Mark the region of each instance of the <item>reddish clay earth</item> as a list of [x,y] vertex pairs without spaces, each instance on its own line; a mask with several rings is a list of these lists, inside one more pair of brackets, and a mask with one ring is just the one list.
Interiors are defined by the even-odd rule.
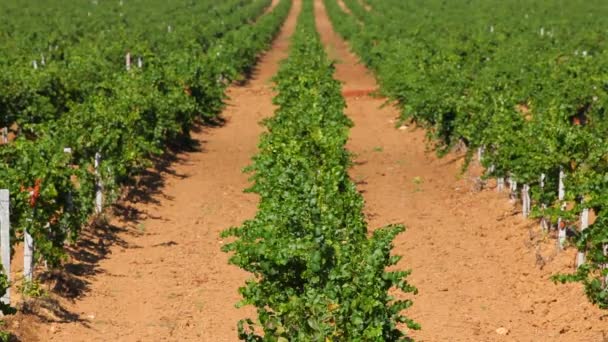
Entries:
[[[343,82],[348,114],[355,122],[348,148],[357,155],[351,175],[366,200],[366,212],[371,228],[393,223],[405,223],[409,229],[395,241],[395,253],[405,256],[399,267],[414,269],[409,279],[420,291],[407,315],[421,324],[423,329],[410,334],[420,341],[602,341],[608,332],[607,315],[587,302],[579,285],[555,285],[548,279],[552,274],[573,269],[574,249],[556,254],[553,239],[540,235],[536,222],[522,219],[517,206],[509,202],[506,194],[497,194],[492,184],[486,190],[478,191],[474,171],[460,174],[462,158],[455,154],[439,160],[427,147],[422,130],[412,126],[394,127],[398,110],[369,95],[378,87],[373,77],[349,50],[347,45],[333,30],[320,0],[316,4],[317,24],[328,53],[337,61],[336,78]],[[255,153],[261,127],[259,121],[273,113],[271,77],[276,73],[280,61],[287,56],[289,38],[294,30],[301,2],[296,2],[273,48],[261,58],[256,72],[247,84],[229,88],[230,102],[223,115],[226,124],[216,127],[205,127],[192,135],[200,148],[176,154],[173,162],[156,173],[156,190],[117,207],[122,214],[111,220],[110,227],[89,232],[70,264],[71,281],[56,283],[64,295],[51,305],[43,305],[33,310],[48,321],[23,313],[8,321],[9,329],[19,332],[24,341],[236,341],[236,322],[245,316],[254,317],[252,308],[235,309],[234,304],[240,299],[237,290],[249,276],[227,262],[228,256],[220,251],[223,242],[219,237],[220,231],[255,216],[257,196],[241,192],[249,184],[247,175],[241,172]]]

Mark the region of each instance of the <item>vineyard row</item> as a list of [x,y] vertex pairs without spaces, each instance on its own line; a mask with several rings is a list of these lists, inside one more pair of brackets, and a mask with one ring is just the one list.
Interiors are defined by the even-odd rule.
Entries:
[[[25,277],[30,281],[34,264],[44,261],[49,268],[59,267],[66,256],[65,245],[76,240],[82,227],[88,223],[95,211],[101,213],[101,205],[109,205],[117,199],[123,185],[132,184],[134,178],[164,152],[166,146],[187,137],[196,121],[215,118],[224,103],[226,85],[250,71],[260,52],[267,48],[279,30],[290,9],[291,1],[283,0],[269,12],[270,0],[237,1],[231,0],[218,5],[214,1],[184,2],[172,5],[173,11],[162,12],[163,2],[146,5],[135,1],[131,8],[125,4],[94,3],[90,27],[118,21],[116,26],[93,32],[86,30],[65,31],[75,26],[61,22],[54,26],[34,26],[49,35],[41,37],[39,32],[29,32],[38,39],[56,40],[66,45],[52,49],[34,69],[28,62],[26,67],[17,67],[24,47],[0,62],[0,68],[17,65],[10,73],[1,75],[13,82],[0,82],[3,86],[10,85],[12,89],[0,89],[2,124],[11,126],[12,133],[16,134],[9,143],[0,145],[0,189],[8,189],[10,194],[10,247],[25,240]],[[147,18],[137,11],[149,6],[156,15],[170,13],[172,19],[192,26],[152,30]],[[19,46],[27,38],[16,33],[0,36],[3,42]],[[125,64],[125,53],[129,57],[141,56],[137,64]],[[68,11],[85,10],[86,5],[69,5]],[[0,287],[6,289],[8,284],[5,276],[0,282]],[[53,4],[63,9],[63,1]],[[8,224],[3,216],[2,225]]]
[[[230,262],[251,273],[253,277],[240,289],[243,299],[240,305],[254,305],[257,309],[258,319],[244,319],[238,324],[240,338],[247,341],[388,341],[409,340],[400,323],[413,330],[420,327],[401,313],[413,303],[402,296],[417,291],[405,280],[410,271],[386,270],[388,266],[396,265],[400,257],[391,255],[393,238],[405,228],[397,224],[377,229],[369,236],[363,212],[363,200],[348,174],[352,159],[345,147],[352,121],[344,115],[345,102],[341,94],[341,84],[333,78],[333,62],[328,59],[316,30],[313,0],[304,0],[288,56],[275,79],[278,94],[273,101],[279,106],[274,115],[263,123],[268,131],[262,135],[258,152],[249,168],[254,184],[249,190],[261,198],[256,216],[242,225],[225,231],[222,235],[233,238],[223,249],[231,254]],[[389,289],[398,289],[398,294],[398,299],[389,294]]]
[[381,85],[382,92],[401,107],[403,120],[412,120],[427,129],[429,137],[441,156],[458,145],[467,147],[466,166],[477,155],[485,169],[484,178],[496,177],[499,191],[508,182],[513,198],[522,197],[523,214],[539,218],[545,231],[556,231],[558,248],[566,248],[569,242],[578,248],[577,267],[573,274],[556,275],[553,280],[564,282],[577,281],[582,283],[590,300],[602,308],[608,308],[608,155],[606,110],[608,106],[608,50],[604,41],[606,6],[600,1],[539,2],[455,1],[343,0],[348,10],[343,10],[336,0],[324,0],[335,28],[349,42],[352,49],[375,74]]

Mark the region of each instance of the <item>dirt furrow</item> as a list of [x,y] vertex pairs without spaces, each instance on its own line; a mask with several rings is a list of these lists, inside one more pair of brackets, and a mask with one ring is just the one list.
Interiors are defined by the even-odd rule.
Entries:
[[427,147],[423,130],[407,125],[395,128],[395,119],[400,113],[392,106],[381,107],[386,100],[369,97],[368,92],[378,87],[374,78],[349,50],[347,45],[332,29],[321,0],[316,0],[317,26],[330,56],[337,60],[335,77],[343,83],[343,92],[348,106],[346,113],[355,123],[347,148],[357,155],[351,175],[366,200],[366,214],[372,228],[392,223],[405,223],[409,229],[397,239],[395,253],[405,256],[400,265],[414,269],[410,281],[421,291],[414,299],[414,306],[406,312],[421,324],[423,330],[411,333],[417,340],[428,341],[602,341],[608,328],[600,310],[588,303],[581,287],[574,285],[555,285],[548,279],[554,272],[572,270],[575,252],[571,250],[557,254],[552,240],[541,236],[534,222],[522,219],[517,206],[509,202],[506,194],[497,194],[493,188],[477,192],[474,172],[460,173],[462,159],[454,154],[439,160]]

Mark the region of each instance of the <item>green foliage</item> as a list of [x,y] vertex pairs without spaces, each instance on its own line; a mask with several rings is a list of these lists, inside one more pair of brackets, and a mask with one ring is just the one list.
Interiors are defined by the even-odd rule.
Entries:
[[[248,190],[259,194],[261,199],[256,216],[239,227],[228,229],[221,235],[237,238],[223,249],[233,253],[229,261],[254,275],[240,291],[243,297],[241,305],[253,305],[257,308],[259,324],[248,318],[239,322],[239,338],[248,341],[386,341],[409,340],[396,325],[404,322],[410,329],[419,329],[417,324],[400,313],[412,304],[410,300],[397,300],[388,294],[389,289],[396,288],[406,292],[417,292],[405,279],[409,271],[386,271],[387,267],[395,265],[400,258],[390,255],[393,238],[405,229],[399,224],[378,229],[369,238],[363,212],[363,200],[347,173],[351,160],[345,146],[352,123],[344,114],[345,102],[341,95],[339,82],[333,79],[334,65],[328,60],[315,28],[312,1],[304,1],[288,59],[284,62],[276,78],[278,94],[274,100],[279,107],[274,116],[264,122],[268,132],[262,135],[258,153],[249,169],[254,185]],[[264,333],[256,331],[260,326]]]
[[[352,15],[343,12],[335,0],[324,0],[336,28],[350,43],[351,47],[376,74],[385,95],[398,102],[402,109],[402,120],[410,119],[425,127],[440,154],[446,154],[455,144],[464,143],[468,148],[467,162],[479,147],[485,148],[483,163],[490,177],[510,176],[520,184],[529,184],[535,205],[534,214],[555,220],[559,217],[573,221],[584,207],[593,209],[599,216],[598,221],[574,240],[588,254],[587,263],[571,276],[558,276],[559,280],[582,281],[591,300],[604,308],[608,308],[604,247],[608,242],[605,237],[607,229],[604,218],[608,204],[608,154],[606,110],[608,106],[608,50],[604,39],[605,31],[604,21],[608,8],[599,0],[554,1],[550,2],[481,0],[465,1],[417,0],[367,0],[372,10],[368,11],[356,0],[344,0]],[[560,167],[565,171],[566,202],[577,203],[571,210],[562,211],[557,192]],[[545,186],[541,188],[539,177],[545,173]]]
[[[2,273],[0,273],[0,297],[3,297],[7,292],[10,287],[10,284],[8,278],[6,274],[4,274],[4,269],[0,266]],[[4,315],[13,314],[17,311],[16,310],[8,304],[7,304],[0,302],[0,312]],[[2,331],[0,331],[0,342],[2,339]]]
[[[153,158],[163,153],[165,145],[187,135],[195,122],[213,120],[223,107],[228,84],[250,70],[260,52],[267,48],[288,13],[290,1],[284,0],[268,14],[271,0],[187,1],[99,1],[77,3],[52,0],[43,5],[36,1],[9,1],[0,2],[0,18],[5,29],[0,34],[0,127],[7,125],[16,136],[15,140],[0,146],[0,188],[10,189],[11,203],[12,244],[21,241],[25,230],[34,238],[36,260],[45,259],[50,267],[57,267],[65,257],[64,243],[76,239],[82,226],[88,222],[93,211],[96,177],[93,166],[96,152],[102,156],[98,177],[103,181],[105,202],[109,204],[118,197],[120,187],[136,174],[151,165]],[[130,71],[125,68],[125,56],[129,51],[132,61]],[[72,153],[64,153],[64,147],[72,147]],[[38,69],[31,67],[35,59]]]
[[0,342],[7,342],[14,341],[14,335],[7,331],[3,330],[4,326],[6,325],[5,321],[1,320],[0,321]]
[[29,298],[38,298],[47,297],[48,294],[37,280],[24,280],[20,286],[19,290],[20,290],[24,297]]
[[604,209],[600,214],[593,225],[583,231],[577,240],[577,247],[582,250],[587,250],[586,257],[586,263],[579,267],[574,274],[561,274],[553,277],[554,281],[563,283],[570,282],[580,282],[584,285],[586,293],[592,303],[596,304],[603,309],[608,309],[608,289],[607,285],[608,277],[608,218]]
[[4,331],[0,330],[0,342],[10,342],[12,337],[12,334],[6,331]]

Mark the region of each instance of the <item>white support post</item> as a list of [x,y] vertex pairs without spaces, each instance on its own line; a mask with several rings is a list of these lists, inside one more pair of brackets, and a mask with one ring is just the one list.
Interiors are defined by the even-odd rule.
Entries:
[[36,70],[38,69],[38,64],[36,60],[35,59],[32,63],[33,68]]
[[544,188],[545,184],[545,180],[546,176],[544,173],[541,173],[540,180],[540,187],[543,188]]
[[[608,244],[604,244],[603,247],[603,252],[604,256],[608,256]],[[605,290],[608,285],[608,276],[607,274],[603,280],[604,286],[604,288]],[[604,269],[608,269],[608,264],[604,264],[603,267]]]
[[[588,208],[584,208],[581,214],[580,221],[581,219],[581,232],[588,228],[589,224],[589,210]],[[585,250],[579,250],[577,254],[576,263],[577,268],[584,264],[586,260]]]
[[[65,210],[68,212],[72,212],[73,210],[73,195],[70,189],[66,195],[66,206]],[[72,148],[68,147],[65,147],[63,151],[67,154],[71,156],[72,154]],[[70,227],[65,227],[66,230],[70,229],[68,228]]]
[[[566,229],[565,225],[562,221],[562,217],[558,217],[558,247],[562,250],[566,240]],[[564,199],[565,197],[565,187],[564,182],[565,174],[562,167],[560,167],[559,177],[558,192],[558,199],[561,203]],[[561,206],[561,210],[565,210],[565,203],[562,203]]]
[[128,72],[131,68],[131,54],[128,52],[125,56],[125,63],[126,69]]
[[530,198],[529,191],[529,186],[528,184],[524,184],[522,190],[522,209],[523,217],[526,218],[529,216],[531,208]]
[[[545,216],[542,216],[541,219],[541,228],[543,232],[548,232],[549,228],[549,224]],[[544,173],[541,173],[540,180],[540,188],[543,189],[544,189],[545,184],[545,180],[546,176]],[[542,202],[541,206],[543,210],[543,214],[546,208],[546,204]]]
[[46,64],[46,60],[44,54],[41,53],[41,65],[45,66]]
[[497,190],[498,192],[502,192],[504,188],[504,184],[505,182],[504,177],[500,177],[498,178],[497,179]]
[[23,272],[24,278],[28,281],[32,281],[34,264],[34,242],[32,237],[26,229],[24,232],[24,268]]
[[103,211],[103,184],[100,172],[101,155],[98,151],[95,155],[95,164],[96,186],[95,207],[95,211],[98,215]]
[[[10,245],[10,197],[9,190],[5,189],[0,189],[0,253],[3,271],[10,283],[11,268],[10,261],[11,248]],[[10,287],[4,296],[0,299],[2,303],[10,305]]]
[[516,201],[517,199],[517,181],[515,181],[510,175],[508,179],[508,180],[510,188],[510,200],[512,201]]
[[564,184],[565,174],[563,170],[564,169],[560,167],[559,179],[558,190],[558,198],[560,201],[564,199],[565,195],[565,186]]
[[171,33],[172,32],[172,28],[171,25],[168,25],[167,28],[168,33]]
[[480,165],[481,165],[484,152],[485,152],[485,148],[486,147],[482,146],[480,147],[479,147],[477,152],[478,156],[478,161]]
[[139,68],[141,69],[143,66],[143,61],[141,57],[138,57],[137,62],[138,69]]

